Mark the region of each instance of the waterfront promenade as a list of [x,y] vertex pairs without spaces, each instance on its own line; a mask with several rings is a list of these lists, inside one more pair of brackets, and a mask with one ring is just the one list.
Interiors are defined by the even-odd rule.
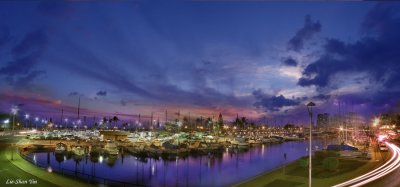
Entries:
[[92,185],[76,180],[53,173],[48,172],[48,171],[33,165],[19,156],[19,154],[15,151],[13,155],[13,160],[11,160],[11,152],[12,150],[10,146],[12,143],[16,143],[20,139],[19,137],[5,136],[0,136],[0,161],[1,165],[0,174],[0,186],[13,185],[10,183],[19,183],[18,186],[38,186],[42,187],[65,186],[72,186],[77,187],[92,186]]

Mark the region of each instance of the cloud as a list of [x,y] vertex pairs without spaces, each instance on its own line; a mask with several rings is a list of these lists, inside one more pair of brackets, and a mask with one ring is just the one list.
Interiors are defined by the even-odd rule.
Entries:
[[253,105],[258,108],[263,108],[267,111],[279,111],[282,107],[291,106],[296,106],[300,104],[300,101],[294,99],[290,99],[286,98],[282,95],[276,96],[272,96],[264,93],[260,90],[255,90],[253,93],[253,95],[256,99],[257,100]]
[[321,31],[321,25],[318,20],[314,22],[312,21],[310,16],[308,15],[306,15],[304,24],[303,28],[302,28],[296,32],[295,36],[294,36],[289,40],[287,44],[287,48],[288,50],[292,50],[297,52],[301,51],[304,47],[304,45],[305,41],[311,39],[313,35]]
[[43,53],[46,49],[48,43],[46,35],[44,29],[39,29],[26,33],[25,35],[19,43],[12,48],[11,53],[13,57],[6,65],[0,68],[0,73],[3,77],[8,83],[10,85],[20,89],[23,88],[30,89],[29,85],[37,78],[46,73],[44,72],[46,71],[34,69],[36,65],[40,62],[39,60]]
[[39,29],[33,31],[26,34],[19,44],[16,45],[12,50],[13,55],[18,57],[18,56],[30,54],[35,54],[39,55],[43,52],[47,45],[48,41],[47,42],[47,37],[44,30],[43,29]]
[[331,98],[331,95],[319,94],[317,95],[312,97],[313,99],[322,100],[327,100]]
[[294,59],[290,57],[287,58],[283,60],[283,64],[287,66],[297,66],[298,64],[298,62]]
[[399,98],[396,93],[400,93],[400,64],[399,66],[400,57],[399,53],[400,49],[400,17],[398,13],[400,10],[399,4],[393,4],[397,6],[390,6],[387,4],[378,4],[370,10],[364,19],[361,29],[364,34],[360,39],[354,42],[346,42],[331,38],[326,40],[323,49],[323,53],[319,58],[308,65],[304,70],[301,77],[297,83],[301,86],[309,86],[314,85],[320,88],[331,88],[336,81],[334,79],[339,75],[365,73],[369,75],[369,82],[378,84],[384,87],[377,93],[367,93],[372,97],[378,98],[387,96]]
[[11,84],[15,85],[16,88],[21,88],[26,87],[24,88],[30,89],[30,87],[28,86],[32,81],[38,79],[36,78],[42,77],[47,74],[45,73],[47,72],[40,70],[34,70],[25,75],[26,76],[21,76],[13,83]]
[[98,96],[106,96],[107,94],[107,92],[105,91],[99,91],[95,94]]

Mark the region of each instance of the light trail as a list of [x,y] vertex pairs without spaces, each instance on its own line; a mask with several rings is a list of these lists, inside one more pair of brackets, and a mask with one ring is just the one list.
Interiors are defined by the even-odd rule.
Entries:
[[391,143],[386,142],[386,144],[393,153],[393,154],[389,161],[388,161],[383,165],[363,175],[350,180],[333,186],[334,187],[343,187],[347,186],[358,187],[366,184],[382,177],[390,173],[400,167],[400,148],[395,145]]

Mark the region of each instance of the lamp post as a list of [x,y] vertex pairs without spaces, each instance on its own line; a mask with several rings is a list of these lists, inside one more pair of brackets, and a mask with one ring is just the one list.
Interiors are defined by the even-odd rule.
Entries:
[[[17,115],[18,111],[18,106],[12,106],[11,111],[12,115],[13,113],[12,126],[12,133],[13,137],[15,135],[14,131],[15,121],[15,115]],[[13,160],[13,152],[14,144],[12,144],[11,156],[11,160]]]
[[311,181],[312,175],[312,128],[313,126],[312,121],[313,123],[312,118],[312,107],[315,106],[315,103],[311,102],[307,104],[307,107],[310,118],[310,129],[309,146],[309,187],[313,186],[312,185]]
[[30,118],[29,114],[25,114],[26,125],[25,128],[28,128],[29,120],[29,116]]
[[37,131],[37,124],[39,120],[39,117],[35,117],[35,128]]

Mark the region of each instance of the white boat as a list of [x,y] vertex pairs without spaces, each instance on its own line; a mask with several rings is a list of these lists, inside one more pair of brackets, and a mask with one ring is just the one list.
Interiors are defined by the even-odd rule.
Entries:
[[118,148],[116,144],[112,142],[110,142],[106,144],[104,148],[108,153],[108,154],[113,155],[118,155],[119,153]]
[[250,144],[248,142],[246,138],[242,138],[238,137],[233,140],[231,142],[232,145],[237,145],[237,147],[244,148],[250,147],[249,146]]
[[80,146],[75,146],[77,147],[73,147],[72,150],[73,154],[80,156],[84,155],[84,151],[82,147]]
[[239,148],[245,148],[249,147],[249,143],[245,142],[239,142],[238,145]]
[[65,144],[59,143],[56,145],[55,152],[56,153],[64,153],[62,152],[66,151],[66,149],[64,145]]
[[258,139],[251,139],[247,142],[250,144],[261,144],[262,142]]

